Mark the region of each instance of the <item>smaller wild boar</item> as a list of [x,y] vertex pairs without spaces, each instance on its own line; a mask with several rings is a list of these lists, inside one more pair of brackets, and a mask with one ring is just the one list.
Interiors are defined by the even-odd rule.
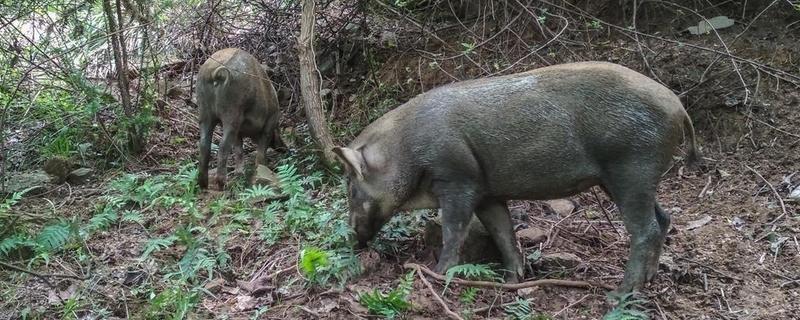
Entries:
[[228,48],[215,52],[200,68],[197,78],[197,103],[199,107],[200,139],[199,145],[200,157],[199,161],[198,184],[203,189],[208,188],[208,171],[212,134],[218,123],[222,125],[223,135],[218,154],[218,164],[215,181],[220,190],[224,188],[227,171],[227,160],[232,148],[236,148],[237,167],[241,168],[242,137],[250,137],[257,145],[256,165],[264,163],[266,148],[271,147],[278,148],[284,146],[279,134],[280,111],[275,90],[272,83],[257,59],[245,51],[235,48]]
[[514,235],[506,200],[540,200],[567,197],[599,184],[618,206],[630,238],[631,247],[624,277],[618,291],[627,292],[640,288],[654,276],[671,217],[656,202],[657,186],[661,176],[669,168],[673,154],[687,135],[689,163],[698,158],[692,123],[677,96],[667,88],[641,74],[619,65],[601,62],[583,62],[551,66],[511,75],[459,82],[437,88],[416,97],[386,114],[365,128],[349,146],[333,148],[347,170],[350,220],[360,247],[365,246],[397,210],[441,208],[443,246],[435,271],[442,273],[459,262],[459,254],[466,236],[466,229],[474,212],[490,234],[502,254],[507,280],[515,283],[523,274],[523,260]]

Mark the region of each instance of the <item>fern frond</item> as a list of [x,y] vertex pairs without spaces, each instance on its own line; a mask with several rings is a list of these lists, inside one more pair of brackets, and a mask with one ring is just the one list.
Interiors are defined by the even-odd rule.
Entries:
[[142,224],[144,223],[144,219],[141,213],[137,211],[133,210],[126,210],[122,215],[121,221],[124,222],[131,222],[135,223]]
[[464,264],[460,265],[454,266],[447,270],[445,288],[449,285],[453,278],[457,275],[465,279],[473,280],[496,281],[502,281],[502,277],[498,273],[491,269],[489,265],[481,264]]
[[30,241],[24,237],[18,234],[9,237],[4,239],[0,242],[0,256],[6,256],[14,250],[26,245],[30,245]]
[[275,196],[275,192],[273,191],[271,187],[267,186],[261,185],[256,184],[245,190],[241,193],[240,198],[241,201],[248,201],[260,198],[263,198]]
[[529,301],[517,298],[515,302],[508,305],[504,307],[504,311],[508,314],[510,319],[515,320],[526,320],[533,319],[533,310],[531,306]]
[[106,229],[119,218],[115,211],[110,207],[106,206],[102,212],[94,215],[89,221],[85,229],[86,229],[88,233],[92,233],[97,231]]
[[162,250],[172,245],[178,238],[175,235],[164,238],[157,238],[151,239],[145,244],[143,253],[140,259],[143,260],[150,256],[154,252]]
[[37,246],[47,251],[52,251],[60,249],[67,244],[72,234],[69,224],[65,223],[60,223],[52,225],[46,226],[36,237],[34,241]]

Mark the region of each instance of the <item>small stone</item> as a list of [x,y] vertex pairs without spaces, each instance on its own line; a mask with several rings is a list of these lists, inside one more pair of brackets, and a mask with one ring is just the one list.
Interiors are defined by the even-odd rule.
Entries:
[[67,177],[67,181],[72,184],[82,184],[88,181],[91,176],[94,170],[90,168],[79,168],[71,171]]
[[538,260],[538,264],[542,266],[545,269],[552,270],[564,268],[570,269],[575,268],[580,265],[582,261],[579,257],[574,254],[565,252],[559,252],[555,253],[543,254],[541,258]]
[[798,186],[789,194],[788,199],[792,201],[800,201],[800,186]]
[[565,199],[558,199],[546,201],[546,203],[557,215],[561,216],[565,216],[571,214],[575,207],[571,200]]
[[252,184],[257,185],[263,185],[268,186],[279,187],[279,179],[277,175],[272,170],[267,167],[263,165],[258,165],[255,173],[253,177]]
[[548,235],[547,231],[536,227],[531,227],[517,231],[517,236],[522,244],[530,246],[538,244],[543,242],[547,239]]

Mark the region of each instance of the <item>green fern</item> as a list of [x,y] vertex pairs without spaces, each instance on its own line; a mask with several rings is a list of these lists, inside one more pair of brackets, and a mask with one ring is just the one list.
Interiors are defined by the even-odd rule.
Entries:
[[143,224],[144,223],[144,219],[141,213],[137,211],[133,210],[128,210],[124,212],[123,213],[121,219],[122,222],[130,222],[134,223]]
[[553,318],[545,314],[535,312],[530,304],[530,301],[517,298],[515,302],[505,306],[504,310],[511,320],[550,320]]
[[143,253],[140,259],[143,260],[150,256],[154,252],[162,250],[172,245],[178,238],[175,235],[164,238],[157,238],[151,239],[145,244]]
[[36,187],[32,187],[21,191],[13,193],[12,195],[5,199],[0,204],[0,218],[5,217],[10,210],[10,208],[18,203],[22,198],[24,194],[35,188]]
[[302,250],[300,254],[300,268],[304,275],[309,278],[309,281],[313,283],[317,281],[320,273],[329,267],[330,265],[328,258],[330,253],[317,248],[311,247]]
[[405,275],[396,288],[391,291],[386,295],[376,289],[371,292],[366,292],[359,295],[358,299],[360,304],[367,308],[373,314],[385,317],[392,320],[411,307],[411,303],[408,301],[408,297],[413,287],[413,282],[415,273],[412,271]]
[[106,206],[102,212],[94,215],[89,221],[85,228],[88,233],[92,233],[98,231],[107,229],[109,226],[117,221],[119,217],[110,206]]
[[54,251],[60,249],[66,245],[72,236],[72,231],[69,224],[65,223],[59,223],[44,227],[34,240],[35,244],[40,248],[46,251]]
[[472,280],[496,281],[500,282],[504,279],[488,265],[482,264],[463,264],[454,266],[447,270],[445,275],[446,277],[444,291],[446,291],[453,278],[457,275],[462,278]]
[[618,304],[601,319],[606,320],[646,320],[650,318],[645,312],[641,311],[642,307],[640,306],[646,301],[638,299],[633,299],[634,292],[618,296],[612,296],[613,299],[617,300]]
[[11,252],[24,246],[29,246],[32,244],[29,240],[18,234],[4,239],[0,243],[0,256],[8,256]]
[[474,287],[468,287],[462,291],[459,297],[459,301],[464,305],[468,305],[466,306],[472,305],[475,303],[477,296],[479,292],[479,289]]
[[265,198],[275,196],[275,192],[270,187],[256,184],[245,190],[240,194],[240,201],[249,201],[261,198]]

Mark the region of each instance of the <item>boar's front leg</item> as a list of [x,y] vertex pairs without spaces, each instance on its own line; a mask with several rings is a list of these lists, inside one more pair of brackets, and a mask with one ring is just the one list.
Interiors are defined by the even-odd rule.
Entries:
[[497,247],[501,251],[506,271],[506,283],[517,283],[520,277],[524,277],[524,272],[521,252],[517,245],[510,214],[505,203],[501,201],[482,201],[475,210],[477,216],[492,237]]
[[236,132],[237,127],[231,123],[227,125],[223,124],[223,131],[222,142],[219,149],[218,160],[218,165],[215,179],[216,183],[220,190],[224,190],[227,176],[227,160],[231,152],[232,147],[235,142],[237,133]]
[[467,229],[478,200],[475,192],[468,188],[452,185],[444,188],[444,190],[439,192],[434,191],[438,197],[441,210],[443,245],[438,262],[434,271],[443,275],[449,268],[459,264],[461,250],[467,234]]
[[198,184],[202,189],[206,189],[208,186],[208,176],[210,153],[213,132],[217,122],[209,116],[201,116],[200,125],[200,130],[199,153],[200,155],[198,173]]

